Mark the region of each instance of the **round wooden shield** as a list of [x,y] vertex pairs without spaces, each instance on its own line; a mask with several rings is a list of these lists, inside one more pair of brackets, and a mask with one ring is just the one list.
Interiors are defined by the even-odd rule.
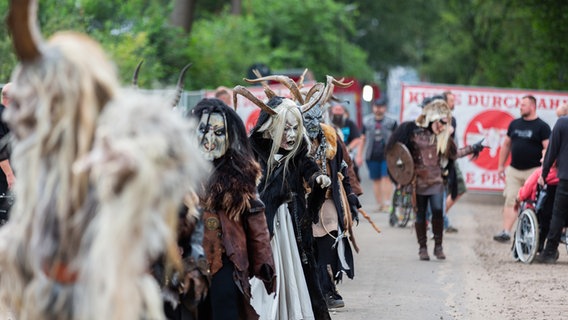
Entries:
[[401,185],[407,185],[411,183],[415,173],[414,170],[414,162],[411,154],[407,147],[403,143],[397,142],[386,155],[387,167],[390,174],[395,181],[397,183]]

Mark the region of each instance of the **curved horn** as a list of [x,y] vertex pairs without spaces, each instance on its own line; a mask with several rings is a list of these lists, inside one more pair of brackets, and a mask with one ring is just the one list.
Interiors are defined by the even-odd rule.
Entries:
[[183,80],[186,72],[192,64],[191,62],[184,67],[180,73],[177,84],[176,89],[176,93],[172,102],[172,107],[174,107],[178,105],[180,99],[183,92]]
[[339,80],[337,80],[331,76],[328,75],[326,76],[327,82],[324,95],[322,97],[321,103],[323,104],[328,102],[331,99],[335,97],[333,97],[333,93],[335,86],[336,85],[342,88],[346,88],[352,85],[354,82],[353,80],[347,83],[343,82],[343,78]]
[[300,104],[304,104],[304,99],[297,85],[293,80],[286,76],[278,75],[273,75],[255,79],[242,79],[245,81],[251,83],[258,83],[264,81],[276,81],[286,86],[291,92],[294,97]]
[[300,77],[296,83],[299,89],[301,89],[302,88],[304,84],[303,84],[305,77],[306,73],[307,75],[308,68],[305,68],[305,69]]
[[334,87],[334,83],[338,81],[333,78],[333,77],[328,75],[327,77],[326,75],[327,82],[321,102],[323,104],[327,102],[331,97],[333,95]]
[[307,98],[311,98],[311,97],[316,91],[320,93],[315,98],[311,100],[307,99],[309,102],[301,106],[302,112],[306,112],[313,107],[319,103],[322,107],[333,95],[333,91],[336,84],[341,87],[346,87],[350,86],[353,82],[347,83],[342,82],[342,80],[335,80],[332,76],[326,76],[327,82],[324,88],[322,89],[323,84],[321,83],[314,85],[314,87],[319,86],[315,89],[311,88],[307,95]]
[[[310,97],[316,92],[318,93],[315,97],[314,99],[308,100],[308,102],[303,105],[299,106],[303,114],[318,104],[321,104],[322,100],[326,95],[327,91],[326,92],[327,87],[324,87],[323,83],[318,83],[313,86],[318,88],[314,89]],[[312,89],[309,90],[312,91]]]
[[325,87],[323,83],[317,83],[311,87],[306,95],[305,100],[306,101],[310,101],[310,100],[315,93],[322,91]]
[[343,82],[344,80],[344,78],[337,80],[332,77],[332,83],[337,86],[342,88],[346,88],[350,86],[354,83],[354,80],[351,80],[351,81],[347,83]]
[[253,94],[243,86],[238,85],[234,87],[233,92],[233,104],[236,110],[237,102],[237,94],[239,94],[250,100],[252,102],[270,115],[275,115],[276,113],[275,111],[260,100]]
[[[261,84],[267,97],[270,99],[278,95],[271,89],[266,81],[262,81]],[[262,76],[258,69],[253,69],[253,73],[258,77],[256,78],[261,78]]]
[[142,59],[138,64],[134,72],[132,80],[132,85],[134,88],[138,88],[138,77],[141,66],[143,64],[144,60]]
[[37,0],[10,0],[10,5],[7,22],[10,32],[12,36],[12,40],[16,55],[21,62],[29,62],[34,60],[41,56],[41,50],[40,48],[43,41],[41,35],[41,33],[37,25]]

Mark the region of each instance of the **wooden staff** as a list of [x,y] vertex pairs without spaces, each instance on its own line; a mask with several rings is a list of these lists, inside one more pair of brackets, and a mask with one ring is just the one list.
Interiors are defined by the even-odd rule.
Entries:
[[381,231],[371,219],[371,217],[361,208],[359,208],[358,211],[360,213],[366,218],[375,230],[379,233],[381,233]]

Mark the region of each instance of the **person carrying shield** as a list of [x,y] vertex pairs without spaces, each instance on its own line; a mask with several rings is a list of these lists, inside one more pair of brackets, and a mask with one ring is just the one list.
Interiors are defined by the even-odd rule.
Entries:
[[[419,260],[430,260],[427,249],[426,222],[426,213],[429,204],[432,211],[432,227],[434,235],[435,245],[433,252],[437,259],[446,259],[442,246],[443,234],[443,213],[445,178],[452,169],[453,163],[457,158],[472,154],[475,158],[484,147],[481,142],[462,148],[458,150],[451,136],[453,128],[448,124],[451,119],[451,111],[445,101],[441,99],[435,99],[424,106],[421,113],[416,120],[402,123],[393,133],[386,146],[386,150],[389,172],[396,182],[400,184],[406,184],[411,183],[413,187],[413,202],[416,213],[415,229],[419,247]],[[406,150],[410,154],[405,156],[401,150]],[[405,179],[410,171],[412,179]]]

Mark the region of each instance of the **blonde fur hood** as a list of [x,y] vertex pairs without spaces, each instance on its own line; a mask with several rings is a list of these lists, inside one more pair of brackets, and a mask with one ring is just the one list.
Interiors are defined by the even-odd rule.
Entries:
[[326,139],[326,141],[328,145],[326,149],[326,158],[329,159],[333,159],[335,156],[337,152],[337,133],[335,129],[331,126],[326,124],[321,123],[320,125],[322,129],[322,131]]

